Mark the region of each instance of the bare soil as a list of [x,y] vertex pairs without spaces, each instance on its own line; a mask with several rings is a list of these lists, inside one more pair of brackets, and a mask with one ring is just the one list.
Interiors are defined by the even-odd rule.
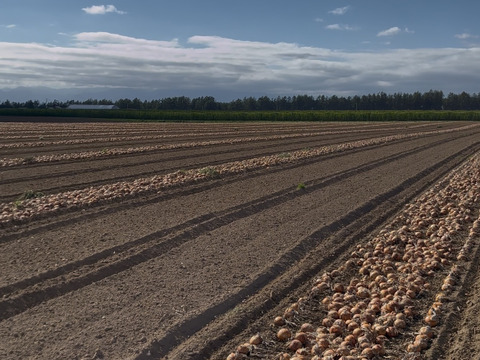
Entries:
[[[367,240],[408,203],[480,149],[480,129],[475,129],[402,140],[250,172],[68,212],[0,229],[0,358],[11,359],[221,359],[256,332],[268,331],[273,315],[303,294],[317,275],[345,260],[356,245]],[[90,161],[75,161],[0,169],[1,201],[10,201],[29,188],[50,193],[189,168],[194,168],[270,154],[382,136],[461,127],[466,123],[306,124],[83,124],[32,124],[30,129],[11,129],[2,136],[44,136],[70,134],[78,127],[77,139],[88,138],[90,126],[103,133],[128,130],[136,134],[162,133],[181,135],[168,141],[188,142],[281,133],[358,130],[362,131],[285,140],[266,141],[120,156]],[[444,343],[429,350],[431,358],[460,359],[474,358],[480,351],[479,298],[480,282],[477,256],[456,299],[452,299],[460,311],[452,310],[451,323],[438,337]],[[70,148],[41,148],[46,152],[82,151],[93,146],[88,144]],[[37,150],[27,147],[8,150],[4,157],[31,154]],[[120,142],[114,146],[144,145],[144,141]],[[105,146],[100,137],[96,149]],[[276,352],[264,353],[266,359]]]

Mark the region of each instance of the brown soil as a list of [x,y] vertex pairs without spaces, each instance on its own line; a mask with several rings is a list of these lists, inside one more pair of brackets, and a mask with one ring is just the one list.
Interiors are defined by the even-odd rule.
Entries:
[[[237,175],[74,211],[0,229],[0,339],[0,359],[161,359],[189,359],[222,358],[256,332],[268,330],[273,315],[303,294],[317,275],[345,260],[353,247],[373,234],[406,204],[480,149],[479,129],[398,141]],[[195,124],[196,131],[238,131],[238,138],[260,129],[268,134],[328,130],[369,129],[373,131],[301,139],[226,145],[114,158],[2,169],[1,182],[3,199],[11,199],[28,187],[54,192],[155,173],[164,173],[184,168],[199,167],[268,154],[399,133],[426,131],[438,128],[438,124],[389,124],[317,124],[313,126],[284,124]],[[429,351],[447,359],[466,359],[477,353],[479,338],[472,347],[469,342],[479,332],[478,319],[480,285],[477,266],[472,268],[459,295],[457,304],[462,311],[451,318],[458,332],[449,327],[438,337],[450,345]],[[188,124],[162,125],[165,132],[192,133]],[[158,130],[155,124],[139,124],[141,131]],[[183,137],[181,141],[207,140],[211,136]],[[447,123],[444,127],[461,127],[464,123]],[[104,124],[106,130],[117,128],[111,124]],[[45,135],[55,127],[49,123]],[[305,189],[296,189],[299,183],[305,184]],[[127,124],[133,130],[136,124]],[[87,128],[87,124],[74,125]]]

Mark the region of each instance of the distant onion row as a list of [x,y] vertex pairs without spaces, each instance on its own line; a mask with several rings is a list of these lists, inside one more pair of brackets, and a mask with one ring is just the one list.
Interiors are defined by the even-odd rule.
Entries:
[[[28,158],[4,158],[0,159],[0,167],[8,167],[40,163],[45,163],[63,161],[91,159],[130,154],[150,152],[150,151],[167,150],[207,146],[218,145],[236,144],[247,142],[275,140],[310,137],[325,135],[340,134],[355,132],[356,133],[369,130],[347,130],[343,131],[328,131],[308,133],[284,134],[286,135],[263,136],[249,137],[186,143],[145,146],[126,148],[113,148],[96,151],[85,151],[77,153],[56,154],[35,156]],[[438,134],[464,130],[479,125],[469,125],[459,128],[424,132],[401,135],[396,135],[396,140],[412,137],[418,137],[424,135]],[[120,138],[109,138],[107,139],[87,139],[69,140],[53,142],[41,142],[39,146],[65,144],[76,144],[88,142],[94,143],[99,141],[103,142],[116,141]],[[129,140],[137,140],[151,138],[161,138],[156,136],[151,137],[133,137],[127,139]],[[6,144],[1,146],[13,146],[18,144]]]
[[178,134],[146,135],[137,136],[119,137],[98,138],[76,139],[65,140],[49,141],[24,142],[5,144],[0,144],[0,149],[20,148],[29,147],[40,147],[56,145],[63,145],[86,144],[102,142],[136,141],[145,140],[165,139],[170,138],[175,138],[187,136],[191,137],[196,136],[221,135],[228,135],[233,133],[229,132],[222,133],[216,132],[214,133],[205,133],[197,134],[193,133],[185,134]]
[[[96,137],[81,139],[60,140],[54,141],[35,141],[4,144],[0,144],[0,149],[22,148],[51,146],[60,145],[67,145],[88,144],[102,142],[138,141],[145,140],[167,139],[185,137],[225,136],[238,134],[238,131],[223,131],[219,132],[196,132],[176,134],[145,135],[133,136],[111,137],[102,138]],[[278,135],[281,139],[284,135],[286,138],[293,137],[301,137],[333,134],[354,133],[372,131],[367,129],[351,129],[347,130],[326,131],[318,132],[311,132],[307,133],[303,132],[299,132],[292,134]],[[242,133],[246,133],[250,132],[254,133],[258,133],[258,130],[247,131],[243,130]],[[292,132],[290,128],[285,130],[277,130],[277,132],[286,131]],[[9,137],[0,137],[3,139],[9,139]],[[99,133],[95,132],[93,133],[96,135]]]
[[[222,127],[222,131],[213,131],[213,129],[208,130],[204,128],[195,130],[190,128],[188,133],[184,132],[176,134],[171,134],[169,129],[150,126],[148,127],[143,127],[124,129],[116,127],[115,129],[102,128],[76,129],[63,129],[59,130],[53,129],[52,130],[46,129],[44,131],[37,129],[35,131],[27,130],[18,130],[11,132],[4,131],[0,137],[0,140],[32,140],[23,144],[31,143],[36,140],[62,137],[63,138],[86,136],[99,138],[102,137],[108,137],[119,136],[127,138],[148,132],[150,135],[155,134],[164,137],[198,136],[221,135],[229,135],[238,134],[239,130],[228,130]],[[241,134],[256,133],[260,132],[258,128],[254,128],[250,129],[246,128],[241,130]],[[291,128],[277,129],[273,130],[277,133],[286,132],[292,132]],[[302,130],[295,126],[295,130],[299,132],[305,132],[312,129],[303,126]],[[23,135],[17,135],[20,131]]]
[[[399,139],[423,135],[426,133],[417,133],[415,134],[387,136],[366,140],[361,140],[335,145],[325,146],[313,149],[295,151],[287,154],[281,154],[254,158],[242,161],[236,161],[205,168],[177,171],[172,173],[137,179],[132,181],[124,181],[54,194],[7,203],[0,204],[0,224],[16,221],[23,221],[40,214],[56,212],[62,209],[86,207],[95,203],[112,200],[147,192],[158,191],[175,186],[183,185],[200,181],[216,176],[222,176],[231,175],[282,164],[290,163],[300,160],[353,149],[385,143]],[[442,130],[445,132],[450,130]],[[442,131],[432,132],[437,133]]]
[[[409,205],[376,236],[365,244],[360,244],[343,265],[320,276],[307,296],[290,305],[283,314],[275,318],[272,325],[276,328],[276,335],[257,334],[226,357],[231,360],[255,358],[261,352],[264,341],[270,349],[275,341],[280,351],[275,358],[286,360],[340,360],[393,358],[404,359],[414,359],[429,347],[436,334],[435,328],[444,320],[446,296],[459,281],[462,267],[454,262],[468,261],[468,252],[479,244],[480,226],[479,208],[480,196],[480,154],[477,154]],[[305,322],[305,318],[300,316],[307,302],[315,302],[324,311],[322,320],[316,324]],[[423,316],[421,302],[432,298],[434,301]],[[423,324],[419,324],[414,318],[422,315]],[[397,346],[392,345],[395,338]]]
[[[38,163],[44,163],[61,161],[78,160],[101,158],[112,156],[141,153],[153,151],[191,148],[216,145],[227,145],[248,142],[276,140],[309,137],[330,134],[325,132],[311,133],[292,134],[268,136],[262,136],[217,140],[172,144],[165,144],[125,148],[108,148],[97,151],[85,151],[77,153],[54,154],[48,155],[35,156],[27,159],[23,158],[6,158],[0,159],[0,167],[6,167]],[[105,142],[109,139],[96,139],[95,141]]]

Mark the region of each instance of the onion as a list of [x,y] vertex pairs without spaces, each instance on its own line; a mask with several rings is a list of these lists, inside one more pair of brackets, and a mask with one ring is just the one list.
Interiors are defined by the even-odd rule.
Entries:
[[286,324],[284,323],[286,323],[284,318],[280,316],[277,316],[274,320],[274,325],[277,326],[282,326]]
[[251,344],[242,344],[237,347],[237,352],[240,354],[249,354],[251,350],[250,345]]
[[303,345],[299,340],[295,339],[288,344],[288,349],[292,351],[295,351],[303,347]]
[[249,343],[253,345],[258,345],[262,343],[263,341],[263,340],[260,334],[256,334],[250,338]]
[[277,339],[283,342],[287,341],[292,335],[290,330],[286,328],[281,328],[277,333]]
[[301,332],[310,333],[314,332],[315,330],[314,326],[312,324],[308,323],[303,323],[300,329]]
[[309,344],[309,340],[307,334],[303,332],[297,332],[295,336],[295,340],[297,340],[301,342],[303,346],[304,344],[305,346]]

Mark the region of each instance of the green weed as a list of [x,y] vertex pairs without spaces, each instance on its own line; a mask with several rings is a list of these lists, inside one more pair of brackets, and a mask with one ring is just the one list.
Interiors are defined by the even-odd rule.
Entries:
[[215,169],[211,167],[206,167],[199,170],[199,173],[208,177],[213,177],[211,178],[217,177],[220,175],[218,171]]
[[17,201],[22,201],[30,199],[43,197],[45,194],[41,192],[32,190],[26,190],[22,195],[17,198]]
[[298,190],[302,190],[306,188],[305,184],[303,183],[299,183],[296,188]]

